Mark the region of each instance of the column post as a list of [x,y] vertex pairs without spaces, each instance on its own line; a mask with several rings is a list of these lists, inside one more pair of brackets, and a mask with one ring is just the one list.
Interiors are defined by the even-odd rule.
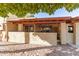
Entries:
[[18,24],[18,31],[23,31],[23,24]]
[[74,25],[74,44],[77,46],[75,47],[79,47],[79,22],[75,22]]
[[67,42],[67,38],[66,40],[67,34],[67,27],[65,22],[61,23],[60,24],[60,34],[61,44],[66,44]]

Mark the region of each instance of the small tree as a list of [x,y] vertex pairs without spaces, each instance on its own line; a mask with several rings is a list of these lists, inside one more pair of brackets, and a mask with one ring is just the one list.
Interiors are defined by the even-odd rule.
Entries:
[[67,8],[65,9],[69,11],[69,12],[74,10],[75,9],[79,7],[79,4],[77,3],[1,3],[0,6],[0,16],[5,17],[7,17],[7,14],[10,13],[14,14],[19,17],[23,17],[28,13],[33,14],[41,12],[47,12],[48,14],[52,14],[53,13],[58,9],[63,7]]

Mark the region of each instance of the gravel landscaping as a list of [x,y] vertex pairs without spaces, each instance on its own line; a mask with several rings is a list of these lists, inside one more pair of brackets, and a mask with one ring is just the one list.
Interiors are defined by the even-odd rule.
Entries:
[[0,43],[0,56],[79,56],[79,49],[77,48],[75,48],[69,45],[65,45],[51,46],[44,46],[36,45],[22,44],[6,44],[2,43],[4,44]]

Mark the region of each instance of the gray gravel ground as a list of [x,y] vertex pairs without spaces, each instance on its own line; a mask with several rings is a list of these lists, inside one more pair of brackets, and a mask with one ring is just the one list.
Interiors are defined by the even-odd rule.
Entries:
[[79,49],[77,48],[75,48],[69,45],[65,45],[51,46],[42,46],[36,45],[22,44],[5,44],[7,45],[3,44],[3,46],[0,42],[1,46],[0,44],[0,56],[79,56]]

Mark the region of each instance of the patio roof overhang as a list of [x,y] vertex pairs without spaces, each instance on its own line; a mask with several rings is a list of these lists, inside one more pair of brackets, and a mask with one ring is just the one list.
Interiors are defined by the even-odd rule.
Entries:
[[9,22],[16,24],[56,24],[64,22],[69,23],[71,23],[71,17],[56,17],[54,18],[37,18],[29,19],[25,19],[13,20],[6,21]]
[[79,22],[79,16],[72,18],[71,22],[74,23]]

